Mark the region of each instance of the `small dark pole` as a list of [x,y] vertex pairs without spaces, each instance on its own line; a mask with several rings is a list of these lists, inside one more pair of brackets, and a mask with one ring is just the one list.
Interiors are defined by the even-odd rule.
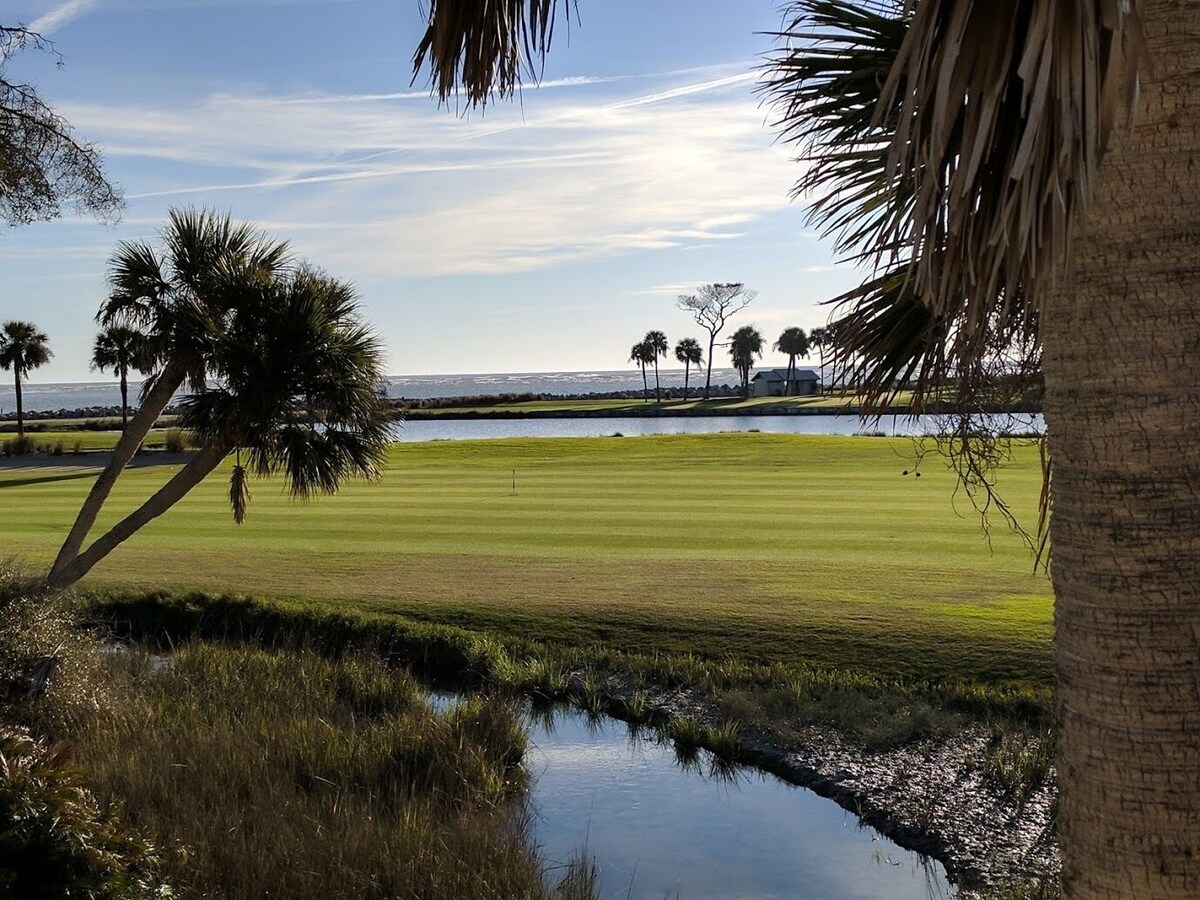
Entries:
[[514,497],[516,492],[515,487],[515,468],[512,472],[512,494]]

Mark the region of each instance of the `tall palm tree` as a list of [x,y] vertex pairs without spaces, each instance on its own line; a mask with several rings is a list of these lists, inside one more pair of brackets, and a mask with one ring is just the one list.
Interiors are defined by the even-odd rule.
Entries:
[[736,330],[731,336],[729,346],[730,356],[734,367],[739,373],[743,397],[749,397],[749,374],[757,357],[761,357],[765,343],[763,337],[753,326],[747,325]]
[[699,366],[703,361],[703,351],[698,341],[692,338],[683,338],[677,344],[674,351],[676,360],[685,365],[685,385],[683,398],[686,402],[688,396],[688,388],[690,369],[692,365]]
[[290,494],[301,499],[336,492],[345,479],[377,476],[391,438],[391,411],[376,389],[383,372],[381,342],[360,319],[354,289],[320,273],[303,269],[293,274],[268,278],[237,277],[223,290],[231,305],[227,326],[215,342],[207,368],[214,385],[181,401],[180,425],[197,436],[203,448],[151,497],[58,572],[54,582],[61,587],[75,583],[138,529],[164,513],[233,453],[238,457],[231,474],[229,497],[235,522],[243,522],[249,497],[248,477],[283,474]]
[[656,402],[661,403],[661,393],[658,368],[658,361],[660,357],[665,358],[669,350],[669,344],[666,336],[662,331],[652,330],[645,335],[643,342],[650,350],[653,362],[656,382]]
[[774,350],[788,355],[789,361],[787,379],[785,386],[785,395],[790,395],[795,369],[795,361],[797,357],[808,355],[810,348],[810,338],[801,327],[789,327],[782,332],[774,345]]
[[97,516],[115,482],[173,396],[187,383],[194,391],[204,389],[216,339],[223,333],[233,306],[227,291],[234,271],[270,278],[282,272],[288,260],[287,244],[272,240],[249,225],[233,223],[229,217],[204,210],[172,210],[166,227],[161,232],[163,251],[143,242],[120,242],[109,268],[110,297],[96,316],[102,326],[122,325],[143,331],[154,370],[143,386],[140,406],[123,432],[107,464],[92,487],[51,569],[50,580],[78,555]]
[[822,393],[824,392],[825,374],[826,351],[828,344],[827,332],[825,327],[820,326],[811,330],[808,334],[810,345],[818,350],[820,378],[818,385]]
[[92,370],[112,370],[120,380],[122,429],[128,424],[128,375],[131,369],[147,376],[153,371],[154,361],[145,335],[137,329],[122,325],[110,325],[100,330],[95,339],[90,365]]
[[1200,145],[1200,73],[1194,35],[1200,32],[1200,4],[1152,0],[1026,0],[1013,4],[928,0],[906,7],[828,0],[808,0],[794,5],[793,42],[775,62],[770,78],[785,134],[806,145],[811,164],[805,186],[822,196],[814,213],[843,251],[876,267],[879,273],[843,297],[839,356],[849,360],[867,394],[883,401],[908,375],[916,375],[919,399],[947,381],[968,401],[995,387],[1000,373],[1043,369],[1054,506],[1049,520],[1055,605],[1062,885],[1065,898],[1178,898],[1200,896],[1200,704],[1195,665],[1200,633],[1200,516],[1195,499],[1200,453],[1193,422],[1200,421],[1200,268],[1195,265],[1200,203],[1194,148]]
[[54,356],[47,346],[49,338],[32,323],[13,320],[5,323],[0,331],[0,369],[14,371],[15,393],[18,429],[18,437],[24,437],[22,379],[27,378],[30,371],[47,363]]
[[644,402],[648,402],[648,393],[647,366],[649,363],[653,352],[645,341],[636,343],[632,346],[629,361],[637,363],[640,366],[643,379],[643,396]]

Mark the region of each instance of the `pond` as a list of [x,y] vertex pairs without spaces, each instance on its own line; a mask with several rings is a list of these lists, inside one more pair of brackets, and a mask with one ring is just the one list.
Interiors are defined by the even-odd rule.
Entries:
[[[546,437],[598,437],[614,435],[637,436],[657,434],[701,434],[757,430],[766,433],[829,435],[851,435],[864,432],[906,436],[916,436],[943,431],[946,421],[944,417],[929,415],[914,417],[886,416],[876,422],[866,422],[854,415],[645,417],[469,419],[423,420],[406,422],[396,428],[397,439],[405,442],[499,438]],[[989,417],[1013,433],[1042,432],[1045,424],[1040,414]]]
[[533,777],[529,799],[533,812],[533,836],[550,866],[563,865],[584,846],[600,868],[601,896],[637,900],[686,900],[806,898],[825,900],[927,900],[954,896],[941,865],[899,848],[829,800],[756,770],[740,769],[719,777],[712,773],[711,758],[703,751],[693,766],[681,766],[672,747],[632,732],[624,722],[560,707],[552,717],[530,716],[531,747],[526,760]]

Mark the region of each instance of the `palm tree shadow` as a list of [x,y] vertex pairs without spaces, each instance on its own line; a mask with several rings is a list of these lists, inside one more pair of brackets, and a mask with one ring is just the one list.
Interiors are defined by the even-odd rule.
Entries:
[[96,478],[96,473],[92,471],[84,471],[34,477],[0,480],[0,489],[12,487],[25,486],[64,481]]

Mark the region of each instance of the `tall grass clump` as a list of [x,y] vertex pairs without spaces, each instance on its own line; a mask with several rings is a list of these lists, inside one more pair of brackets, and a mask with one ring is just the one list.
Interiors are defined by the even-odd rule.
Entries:
[[181,897],[238,900],[275,896],[306,900],[349,898],[543,898],[553,895],[543,882],[541,864],[527,837],[519,804],[525,739],[516,707],[491,699],[469,699],[439,712],[429,706],[414,680],[370,654],[347,654],[335,659],[305,651],[189,643],[158,665],[143,653],[114,657],[115,677],[129,686],[129,704],[123,717],[99,719],[75,738],[77,756],[99,796],[122,801],[128,822],[163,845],[181,848],[166,860],[169,878]]
[[171,427],[166,430],[164,437],[164,449],[169,453],[181,453],[190,448],[191,444],[190,436],[182,429],[177,427]]

